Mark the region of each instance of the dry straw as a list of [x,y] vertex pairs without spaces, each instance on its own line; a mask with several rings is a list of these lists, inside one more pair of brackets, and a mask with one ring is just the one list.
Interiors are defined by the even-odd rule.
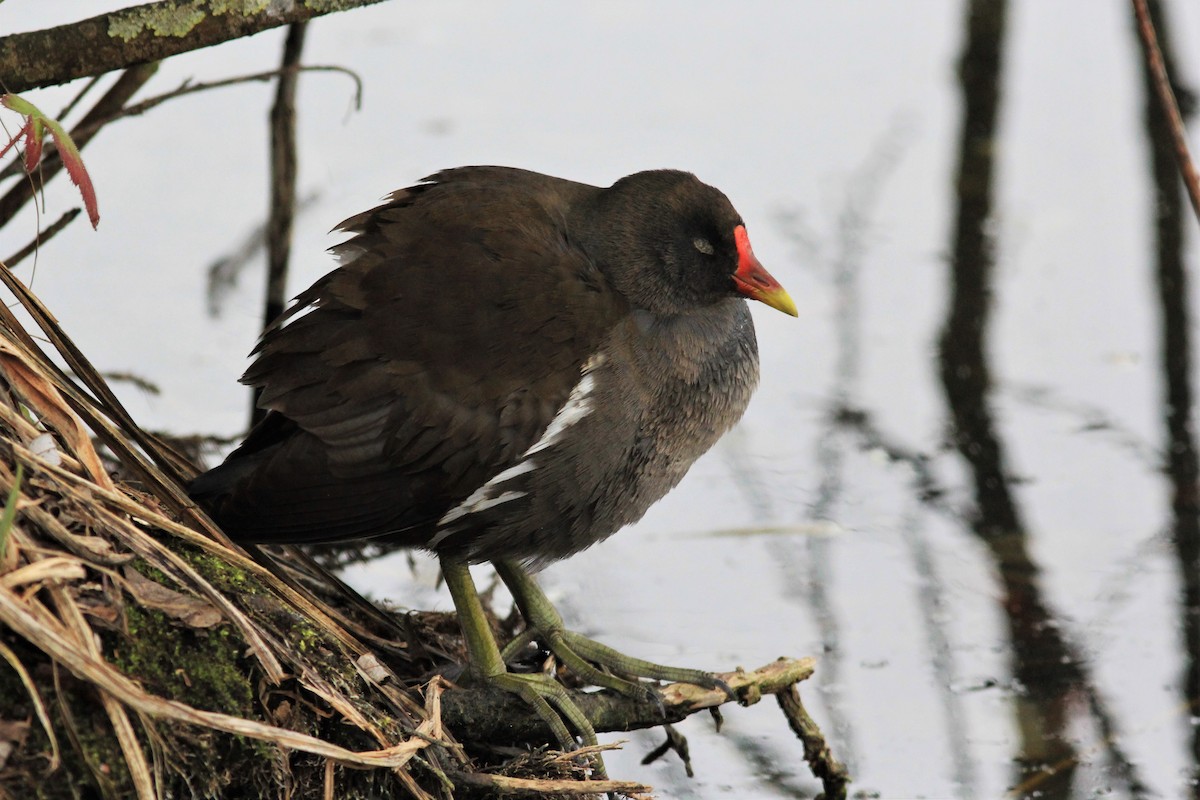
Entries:
[[[198,787],[194,775],[177,775],[167,751],[206,741],[203,732],[219,732],[274,745],[282,753],[312,754],[337,765],[384,768],[414,797],[434,797],[427,775],[467,769],[460,749],[441,727],[441,681],[436,679],[410,694],[377,659],[367,671],[369,649],[311,591],[268,570],[231,542],[188,502],[180,483],[194,470],[187,460],[138,428],[107,385],[38,299],[2,264],[0,276],[75,378],[49,357],[6,305],[0,308],[0,495],[9,499],[0,523],[0,652],[28,699],[3,704],[5,712],[23,704],[31,708],[47,747],[44,761],[21,750],[33,737],[27,726],[0,724],[0,792],[21,785],[21,775],[40,778],[63,763],[64,729],[80,760],[99,773],[103,793],[131,792],[140,800],[161,797],[175,783],[220,792],[220,779]],[[132,607],[152,613],[181,633],[223,629],[238,642],[265,698],[273,687],[288,686],[290,714],[278,714],[281,704],[259,703],[259,717],[201,708],[160,694],[116,665]],[[97,698],[124,763],[117,769],[90,749],[96,730],[81,730],[80,710],[47,699],[68,678],[75,690],[63,693]],[[359,734],[339,739],[374,743],[375,747],[349,747],[297,728],[298,708],[315,709],[315,718],[335,718]],[[139,489],[113,482],[92,437],[93,432],[122,470],[135,477]],[[254,586],[241,597],[219,578]],[[411,773],[412,760],[420,754],[424,772],[420,782]],[[302,619],[307,646],[297,646],[295,619]],[[322,765],[327,793],[335,788],[334,771]],[[284,725],[264,718],[273,708]]]

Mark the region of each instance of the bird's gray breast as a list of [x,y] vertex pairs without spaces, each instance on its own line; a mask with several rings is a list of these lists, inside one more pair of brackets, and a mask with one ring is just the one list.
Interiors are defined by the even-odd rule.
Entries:
[[692,464],[741,418],[759,377],[757,349],[750,314],[743,301],[733,300],[699,314],[665,319],[638,312],[611,332],[597,353],[583,365],[577,385],[539,439],[513,465],[499,473],[442,519],[442,533],[430,546],[458,550],[472,560],[510,558],[532,563],[553,561],[582,550],[642,517],[650,506],[678,484]]
[[744,301],[730,300],[705,314],[654,320],[648,323],[639,313],[634,316],[639,327],[648,327],[635,348],[635,371],[643,384],[654,388],[643,411],[639,428],[640,450],[649,456],[649,466],[633,479],[654,502],[681,479],[689,467],[741,418],[757,385],[759,372],[757,346],[751,317]]

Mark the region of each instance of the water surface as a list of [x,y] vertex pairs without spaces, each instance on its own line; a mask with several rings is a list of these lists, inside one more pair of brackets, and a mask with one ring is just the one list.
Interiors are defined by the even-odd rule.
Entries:
[[[611,3],[588,9],[545,3],[391,3],[318,21],[310,30],[306,62],[345,64],[366,81],[364,110],[350,112],[350,84],[336,75],[305,75],[300,96],[301,194],[316,194],[296,226],[294,291],[330,269],[328,228],[392,190],[445,166],[497,162],[603,184],[640,168],[685,167],[727,192],[748,222],[757,254],[797,301],[800,320],[755,308],[763,359],[762,386],[744,422],[638,525],[543,574],[575,627],[646,658],[705,668],[757,667],[781,655],[818,655],[818,676],[801,690],[866,797],[1195,797],[1200,754],[1196,700],[1200,685],[1200,543],[1192,405],[1194,308],[1195,218],[1182,215],[1147,123],[1140,56],[1126,3],[877,2]],[[179,100],[142,119],[116,123],[85,150],[104,214],[98,234],[77,225],[42,250],[32,285],[99,367],[152,379],[161,394],[124,389],[133,413],[150,428],[235,434],[244,424],[248,399],[235,382],[259,327],[261,267],[256,265],[214,318],[204,302],[205,269],[261,221],[266,201],[265,127],[271,88],[255,85]],[[671,759],[640,767],[658,732],[636,733],[609,772],[654,783],[665,797],[811,797],[819,790],[774,704],[728,711],[721,735],[704,718],[685,722],[697,775],[689,780]],[[150,91],[274,66],[283,34],[277,32],[166,62]],[[349,572],[362,590],[414,606],[449,608],[426,563],[415,578],[400,555]],[[2,17],[13,30],[40,27],[118,3],[8,0]],[[1170,47],[1186,80],[1196,75],[1198,7],[1167,2]],[[5,229],[4,254],[21,247],[36,225],[32,213]],[[55,182],[46,199],[45,220],[75,202],[69,186]]]

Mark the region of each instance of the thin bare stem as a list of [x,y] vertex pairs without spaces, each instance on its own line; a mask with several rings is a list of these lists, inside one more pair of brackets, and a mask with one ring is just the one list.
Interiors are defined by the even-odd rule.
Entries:
[[22,261],[55,236],[69,224],[81,213],[82,209],[77,207],[67,211],[56,221],[36,235],[34,239],[10,257],[5,262],[10,269],[14,268]]
[[1167,118],[1176,160],[1195,214],[1200,221],[1200,177],[1191,158],[1182,117],[1167,71],[1154,26],[1152,22],[1146,0],[1132,0],[1133,7],[1144,54],[1152,75],[1152,82],[1158,102]]
[[[271,159],[270,168],[271,190],[267,227],[268,269],[263,323],[264,328],[283,312],[286,303],[288,267],[296,205],[297,147],[296,136],[296,94],[299,74],[296,69],[302,53],[307,23],[298,23],[291,26],[285,42],[275,100],[270,113],[270,137]],[[254,391],[250,420],[252,427],[266,415],[265,409],[260,409],[256,401],[261,391],[260,387]]]

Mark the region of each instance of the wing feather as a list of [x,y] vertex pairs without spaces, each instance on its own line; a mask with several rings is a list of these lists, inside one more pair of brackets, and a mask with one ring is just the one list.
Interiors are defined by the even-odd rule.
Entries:
[[[220,467],[200,479],[200,492],[232,536],[255,541],[311,541],[392,535],[405,544],[422,544],[435,534],[437,520],[497,474],[510,467],[541,436],[578,381],[582,366],[623,313],[623,303],[582,251],[570,245],[560,206],[571,198],[522,185],[542,177],[514,170],[499,185],[488,167],[486,181],[475,181],[469,169],[434,176],[433,182],[395,193],[387,204],[349,219],[341,227],[356,235],[337,249],[343,265],[316,282],[263,338],[242,381],[262,389],[260,404],[270,410],[269,429],[254,435]],[[557,189],[568,194],[589,188],[565,183]]]

